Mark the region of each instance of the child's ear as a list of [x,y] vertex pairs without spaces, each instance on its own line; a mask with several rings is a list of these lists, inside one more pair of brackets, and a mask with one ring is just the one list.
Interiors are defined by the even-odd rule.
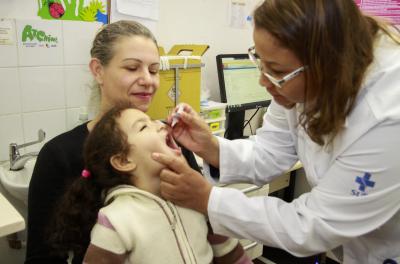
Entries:
[[127,172],[135,170],[137,166],[134,162],[119,154],[117,155],[115,155],[110,158],[110,163],[116,170],[124,172]]

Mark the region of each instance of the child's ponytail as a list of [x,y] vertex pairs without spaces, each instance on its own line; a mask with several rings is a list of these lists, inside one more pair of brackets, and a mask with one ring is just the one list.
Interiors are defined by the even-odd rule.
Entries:
[[[98,211],[103,205],[102,200],[102,189],[90,177],[81,176],[73,181],[73,182],[54,210],[54,217],[49,229],[49,243],[56,253],[56,254],[63,255],[67,253],[71,250],[77,253],[83,254],[86,250],[83,245],[87,245],[89,242],[91,229],[95,223]],[[83,170],[83,175],[86,175],[87,170]]]

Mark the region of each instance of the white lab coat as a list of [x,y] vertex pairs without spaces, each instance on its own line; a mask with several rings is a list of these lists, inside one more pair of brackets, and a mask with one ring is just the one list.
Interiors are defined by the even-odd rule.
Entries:
[[344,131],[335,139],[331,150],[322,148],[313,142],[298,124],[298,118],[302,105],[298,104],[294,109],[288,110],[278,105],[273,100],[264,118],[264,123],[251,140],[241,140],[229,141],[219,137],[220,151],[220,181],[224,183],[244,181],[261,185],[269,182],[300,160],[303,165],[312,190],[289,203],[273,197],[259,197],[249,198],[236,190],[217,187],[213,187],[209,200],[208,213],[211,225],[216,233],[254,240],[270,246],[281,248],[298,256],[308,256],[343,245],[343,263],[382,263],[387,259],[392,259],[400,263],[400,94],[400,48],[382,37],[375,50],[375,60],[369,69],[367,77],[357,99],[354,109],[347,118]]

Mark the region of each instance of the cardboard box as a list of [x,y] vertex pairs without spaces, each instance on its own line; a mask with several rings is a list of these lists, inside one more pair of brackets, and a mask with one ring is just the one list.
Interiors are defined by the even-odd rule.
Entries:
[[[166,55],[164,49],[160,46],[160,59],[161,63],[160,78],[160,86],[154,97],[147,114],[153,119],[165,119],[179,102],[184,102],[190,105],[198,112],[200,111],[201,74],[201,68],[203,65],[201,62],[201,57],[209,47],[208,45],[174,45]],[[181,52],[190,53],[190,55],[180,55]]]

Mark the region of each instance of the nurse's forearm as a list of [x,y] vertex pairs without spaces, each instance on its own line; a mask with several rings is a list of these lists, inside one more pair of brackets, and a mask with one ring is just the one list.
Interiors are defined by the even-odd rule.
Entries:
[[219,168],[219,143],[217,138],[213,136],[207,146],[205,146],[203,150],[196,153],[199,156],[206,162],[216,168]]

